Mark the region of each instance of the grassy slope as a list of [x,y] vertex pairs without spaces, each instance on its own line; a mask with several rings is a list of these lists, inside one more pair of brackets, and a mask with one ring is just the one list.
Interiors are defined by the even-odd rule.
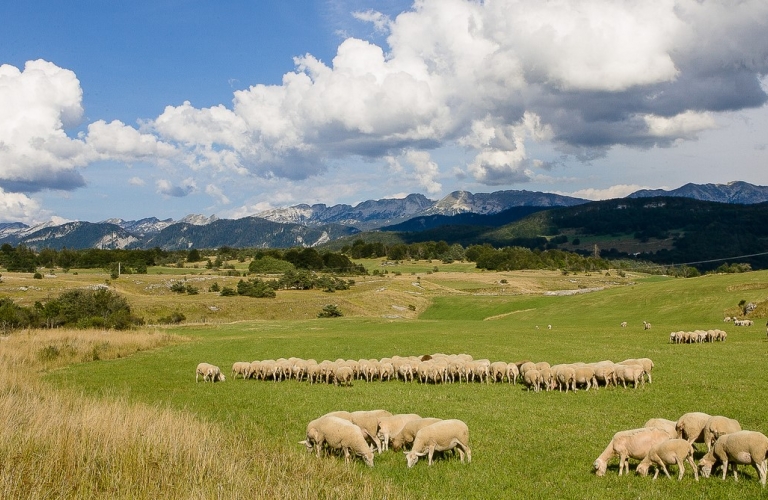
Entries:
[[[423,462],[408,471],[402,454],[392,452],[376,457],[376,467],[370,471],[358,462],[353,465],[360,473],[399,484],[414,498],[497,498],[503,496],[541,498],[765,498],[752,468],[744,468],[740,483],[712,478],[694,483],[690,474],[682,482],[636,477],[618,477],[615,460],[604,479],[591,474],[591,465],[616,431],[641,426],[651,416],[673,419],[690,410],[737,417],[744,428],[768,432],[760,397],[764,393],[766,356],[765,330],[761,327],[738,329],[722,323],[723,313],[741,300],[762,300],[768,293],[768,272],[678,280],[659,278],[638,281],[634,285],[569,297],[455,295],[438,297],[420,320],[390,320],[371,318],[343,318],[334,320],[256,321],[211,327],[188,327],[178,330],[195,341],[119,360],[79,365],[56,373],[50,381],[111,397],[123,395],[132,400],[185,409],[242,434],[243,439],[261,441],[298,457],[305,452],[298,445],[308,421],[329,410],[385,408],[393,412],[415,412],[425,416],[464,419],[470,426],[473,461],[468,467],[453,461],[440,461],[430,468]],[[214,385],[193,383],[194,366],[204,359],[228,370],[233,361],[296,356],[315,359],[366,358],[439,352],[464,352],[494,360],[543,359],[552,363],[648,356],[655,360],[654,384],[637,390],[611,389],[579,394],[529,393],[514,385],[465,385],[427,386],[397,383],[360,383],[348,389],[294,382],[273,383],[241,380]],[[726,343],[696,345],[669,345],[670,330],[723,327],[730,334]],[[651,321],[653,330],[642,331],[642,320]],[[629,321],[627,329],[619,328],[620,321]],[[534,328],[552,323],[552,330]]]

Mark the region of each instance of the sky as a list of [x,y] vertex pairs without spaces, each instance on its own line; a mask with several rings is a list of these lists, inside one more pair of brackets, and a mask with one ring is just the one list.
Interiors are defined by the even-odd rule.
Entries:
[[168,218],[177,220],[191,213],[234,219],[300,203],[347,204],[419,193],[436,200],[458,189],[478,193],[512,189],[550,192],[592,199],[619,198],[641,188],[675,188],[687,183],[725,183],[738,180],[768,186],[768,3],[764,0],[374,0],[133,0],[129,2],[30,0],[0,3],[0,222]]

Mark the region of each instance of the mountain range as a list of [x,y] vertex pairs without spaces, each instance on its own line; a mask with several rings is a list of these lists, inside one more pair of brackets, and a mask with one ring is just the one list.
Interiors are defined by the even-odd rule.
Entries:
[[[215,216],[190,215],[180,220],[149,218],[138,220],[109,219],[99,222],[72,221],[58,224],[49,222],[31,227],[19,222],[0,223],[0,244],[25,245],[33,249],[50,248],[160,248],[168,250],[193,248],[238,247],[271,247],[316,246],[335,239],[370,230],[401,231],[438,231],[441,226],[500,226],[520,219],[535,212],[556,207],[571,207],[586,204],[589,200],[548,193],[519,190],[509,190],[486,193],[454,192],[439,200],[431,200],[421,194],[411,194],[401,199],[368,200],[354,206],[348,205],[303,204],[260,212],[252,216],[234,220],[219,219]],[[753,204],[768,201],[768,188],[739,181],[726,184],[687,184],[675,190],[643,190],[630,194],[628,198],[667,196],[734,204]]]

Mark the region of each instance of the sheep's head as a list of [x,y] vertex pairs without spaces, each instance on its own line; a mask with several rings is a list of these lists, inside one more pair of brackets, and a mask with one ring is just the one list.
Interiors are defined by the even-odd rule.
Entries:
[[411,450],[412,451],[407,451],[403,453],[406,455],[407,464],[407,467],[410,468],[414,466],[417,462],[419,457],[415,451]]
[[650,465],[649,463],[642,463],[642,462],[637,466],[636,471],[637,473],[644,477],[647,476],[649,471]]
[[602,460],[598,458],[593,464],[594,469],[597,476],[600,477],[604,476],[606,472],[607,467],[607,463]]
[[714,465],[715,465],[716,461],[713,454],[710,452],[700,459],[699,464],[701,474],[706,478],[710,477]]
[[362,457],[364,461],[368,467],[374,467],[374,455],[372,451],[371,452],[365,453]]

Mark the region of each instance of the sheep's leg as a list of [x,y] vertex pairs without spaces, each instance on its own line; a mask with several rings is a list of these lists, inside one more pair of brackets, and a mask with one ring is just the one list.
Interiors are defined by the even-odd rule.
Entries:
[[433,457],[435,449],[435,447],[434,445],[430,445],[428,448],[428,464],[430,467],[433,463]]
[[655,474],[654,472],[653,480],[656,480],[658,476],[659,472],[659,466],[655,464],[654,463]]
[[619,458],[619,476],[621,476],[623,472],[625,461],[627,462],[627,473],[628,471],[628,461],[627,457],[623,454],[621,454]]
[[698,470],[696,466],[695,462],[693,458],[693,455],[688,455],[687,460],[691,466],[693,470],[694,476],[696,481],[698,481]]
[[684,462],[684,460],[677,457],[676,460],[678,467],[678,479],[679,481],[683,479],[685,471]]

